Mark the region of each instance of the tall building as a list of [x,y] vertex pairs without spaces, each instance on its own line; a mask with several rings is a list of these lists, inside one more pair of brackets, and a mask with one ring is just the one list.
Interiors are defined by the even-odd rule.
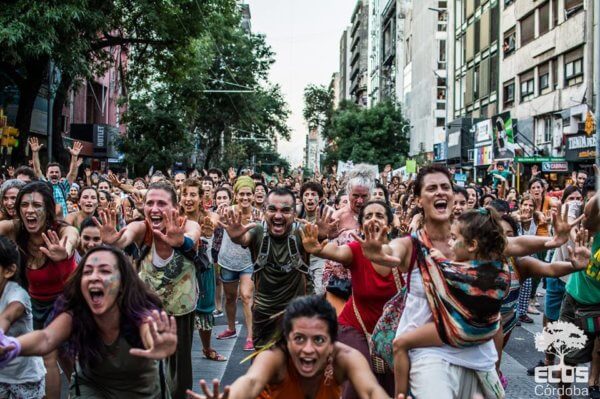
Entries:
[[434,143],[444,141],[445,135],[446,111],[447,22],[448,20],[447,1],[408,1],[402,5],[405,9],[402,14],[406,15],[403,21],[403,55],[404,53],[402,84],[404,113],[411,123],[409,155],[425,154],[428,159],[433,160],[434,151]]
[[387,0],[384,5],[381,11],[380,24],[380,41],[379,45],[380,49],[380,100],[396,100],[396,75],[398,70],[397,61],[397,22],[398,24],[397,6],[398,0]]
[[341,100],[340,83],[340,72],[336,72],[331,75],[333,76],[332,77],[330,83],[329,88],[333,94],[333,107],[335,110],[338,106]]
[[339,81],[340,79],[339,89],[340,95],[338,104],[342,101],[350,99],[350,63],[349,40],[349,36],[350,28],[346,28],[342,34],[340,39],[339,52]]
[[251,17],[250,8],[249,4],[246,4],[244,0],[242,0],[239,4],[241,11],[241,18],[242,16],[241,25],[242,28],[245,32],[250,33],[251,31]]
[[[499,94],[499,102],[502,112],[509,112],[512,119],[517,121],[516,148],[519,155],[530,159],[535,156],[564,158],[563,163],[546,177],[552,182],[568,176],[560,173],[581,168],[591,169],[595,154],[595,139],[584,132],[584,127],[593,96],[593,64],[594,50],[592,5],[600,6],[598,2],[578,0],[550,0],[546,1],[506,1],[501,14],[502,46],[502,59],[500,63],[501,90]],[[542,170],[547,169],[542,163]]]
[[381,56],[380,52],[381,44],[381,3],[388,0],[370,0],[369,7],[368,43],[368,100],[367,105],[372,106],[378,103],[380,99],[380,78]]
[[349,92],[351,100],[357,104],[363,106],[367,106],[368,102],[368,43],[369,5],[367,0],[358,0],[351,18],[351,27],[349,39],[350,55],[350,88]]

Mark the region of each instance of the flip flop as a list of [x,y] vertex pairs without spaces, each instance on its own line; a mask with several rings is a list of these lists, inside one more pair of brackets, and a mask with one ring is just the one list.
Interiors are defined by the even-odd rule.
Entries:
[[205,358],[212,361],[216,361],[220,362],[227,361],[227,358],[220,354],[215,350],[211,348],[207,349],[203,349],[203,351]]

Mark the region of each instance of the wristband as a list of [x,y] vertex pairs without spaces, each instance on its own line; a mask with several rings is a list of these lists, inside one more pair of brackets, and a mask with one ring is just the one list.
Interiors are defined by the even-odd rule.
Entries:
[[[4,335],[4,331],[0,330],[0,347],[4,348],[5,350],[4,354],[0,356],[0,368],[4,368],[15,358],[20,355],[21,349],[21,345],[17,338]],[[6,350],[6,347],[13,345],[14,349]]]
[[184,236],[184,240],[183,244],[179,247],[177,249],[184,252],[190,251],[194,247],[194,243],[192,239],[186,236]]

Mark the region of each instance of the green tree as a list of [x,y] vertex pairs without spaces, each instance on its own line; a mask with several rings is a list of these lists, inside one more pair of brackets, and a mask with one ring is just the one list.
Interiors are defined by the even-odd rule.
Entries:
[[329,143],[325,150],[326,165],[334,165],[340,160],[345,161],[364,162],[378,165],[382,167],[387,164],[400,165],[405,162],[409,149],[409,138],[407,134],[409,122],[403,117],[400,106],[397,106],[390,102],[382,102],[370,108],[362,108],[351,102],[344,102],[333,112],[329,126],[324,132],[324,137]]
[[[16,126],[22,133],[21,141],[26,142],[35,100],[42,86],[46,81],[50,62],[54,63],[60,72],[60,79],[56,93],[55,105],[53,110],[55,126],[51,127],[55,137],[55,155],[62,155],[60,138],[58,126],[62,109],[70,89],[104,71],[113,51],[126,52],[129,60],[127,81],[131,82],[150,81],[149,77],[158,75],[167,76],[171,66],[180,64],[188,58],[190,43],[205,31],[207,22],[214,16],[233,14],[236,10],[235,0],[213,0],[199,1],[177,0],[162,2],[147,0],[81,0],[41,1],[17,0],[3,3],[0,17],[0,72],[18,88],[19,96]],[[22,155],[22,145],[14,156]]]
[[304,88],[304,102],[303,117],[307,122],[309,130],[317,129],[322,132],[326,127],[331,118],[333,110],[333,92],[327,87],[323,85],[318,85],[310,84]]

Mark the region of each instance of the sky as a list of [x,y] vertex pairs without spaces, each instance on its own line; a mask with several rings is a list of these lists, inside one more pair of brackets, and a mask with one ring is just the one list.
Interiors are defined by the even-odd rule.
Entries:
[[271,70],[271,82],[279,84],[291,112],[288,122],[291,132],[291,141],[279,140],[278,151],[290,161],[292,167],[300,165],[303,158],[307,130],[307,126],[302,116],[303,102],[303,90],[310,83],[329,85],[333,73],[339,71],[339,42],[344,29],[349,25],[352,12],[356,2],[355,0],[245,0],[250,5],[252,32],[265,34],[267,43],[274,49],[276,61]]

